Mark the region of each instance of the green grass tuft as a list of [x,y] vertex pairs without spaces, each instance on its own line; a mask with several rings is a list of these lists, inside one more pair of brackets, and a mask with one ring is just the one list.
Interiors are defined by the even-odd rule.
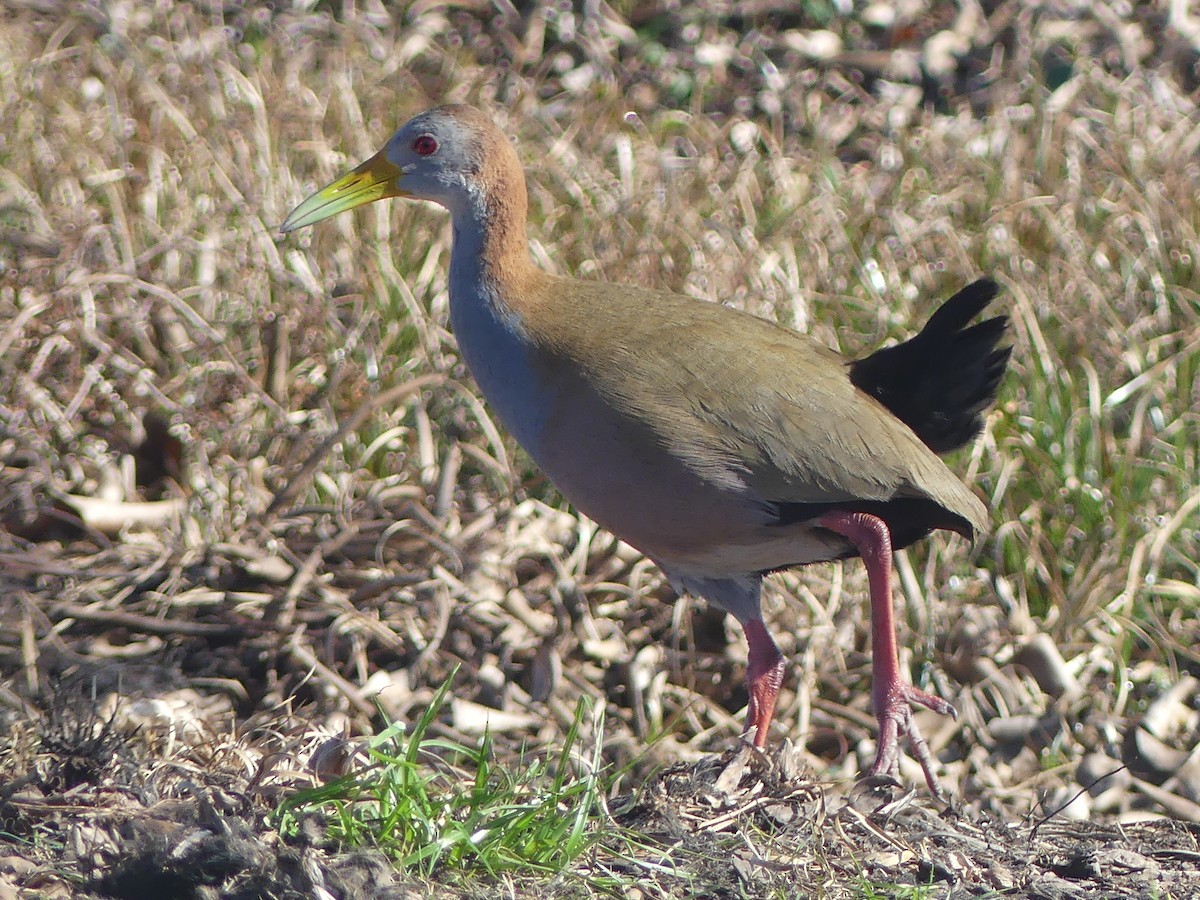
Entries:
[[495,757],[491,738],[486,733],[476,747],[432,736],[429,731],[444,706],[451,682],[449,678],[410,730],[405,723],[393,722],[367,743],[365,768],[320,786],[298,792],[280,805],[275,818],[282,834],[294,834],[302,818],[316,814],[326,818],[328,837],[348,847],[376,847],[407,869],[427,878],[441,872],[485,872],[493,876],[514,871],[562,872],[600,840],[604,829],[596,825],[607,784],[601,773],[601,744],[599,739],[585,760],[577,751],[581,725],[590,704],[581,698],[560,750],[553,756],[499,763]]

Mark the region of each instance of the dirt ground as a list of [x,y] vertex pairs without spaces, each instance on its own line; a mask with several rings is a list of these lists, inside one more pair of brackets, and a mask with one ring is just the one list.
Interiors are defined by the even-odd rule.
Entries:
[[[877,897],[1200,898],[1200,476],[1200,156],[1200,21],[1178,5],[737,3],[85,4],[16,0],[0,8],[0,603],[0,897]],[[939,803],[906,766],[901,787],[860,784],[874,741],[862,567],[849,563],[781,575],[767,592],[771,620],[791,661],[769,752],[740,745],[745,645],[723,617],[673,593],[650,562],[573,513],[492,421],[461,364],[445,322],[446,222],[434,211],[384,208],[285,239],[276,226],[306,193],[372,153],[408,114],[444,98],[496,109],[529,167],[535,257],[566,272],[678,289],[777,318],[854,353],[914,331],[934,300],[979,271],[999,277],[1013,321],[1014,367],[979,446],[952,462],[993,506],[997,532],[977,548],[939,537],[897,559],[905,671],[959,706],[958,722],[919,715],[949,791]],[[327,777],[321,753],[417,715],[455,677],[436,734],[470,744],[487,728],[501,762],[554,751],[588,696],[582,736],[615,775],[595,846],[563,873],[414,873],[376,849],[340,845],[317,814],[282,836],[272,815],[286,797]]]

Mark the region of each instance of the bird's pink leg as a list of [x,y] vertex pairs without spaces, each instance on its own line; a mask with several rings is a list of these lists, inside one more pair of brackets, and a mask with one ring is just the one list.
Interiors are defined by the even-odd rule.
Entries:
[[749,696],[746,730],[756,729],[753,740],[754,746],[761,749],[765,746],[785,668],[785,662],[782,654],[760,618],[744,621],[743,628],[748,642],[748,662],[746,678]]
[[890,582],[892,554],[890,534],[884,521],[867,513],[835,511],[822,516],[818,524],[845,537],[857,548],[867,568],[871,603],[872,629],[873,703],[880,730],[876,758],[868,774],[896,777],[899,771],[898,735],[902,729],[907,735],[915,757],[922,767],[930,790],[937,796],[941,795],[932,755],[913,718],[910,704],[917,703],[941,714],[957,717],[955,708],[943,699],[920,690],[902,680],[899,667]]

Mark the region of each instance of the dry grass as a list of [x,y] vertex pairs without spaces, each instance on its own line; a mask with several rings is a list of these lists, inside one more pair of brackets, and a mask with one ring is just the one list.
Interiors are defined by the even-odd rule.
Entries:
[[[953,463],[992,503],[996,532],[976,549],[938,537],[900,559],[911,672],[960,704],[961,723],[928,723],[950,787],[972,810],[1007,817],[1047,813],[1074,790],[1074,762],[1094,752],[1128,763],[1142,779],[1094,815],[1195,814],[1200,784],[1138,760],[1144,712],[1200,664],[1200,115],[1170,30],[1148,20],[1139,61],[1100,13],[1070,39],[1041,18],[1019,15],[996,26],[1002,64],[969,91],[950,84],[938,110],[901,80],[865,85],[842,64],[806,65],[776,29],[696,13],[697,34],[656,43],[610,11],[570,32],[555,6],[507,20],[416,3],[404,12],[272,13],[215,5],[16,8],[0,16],[0,564],[5,721],[20,724],[0,766],[10,779],[39,752],[30,728],[67,690],[162,703],[187,685],[223,709],[196,732],[236,734],[217,756],[244,754],[250,769],[275,752],[302,764],[317,734],[376,729],[375,690],[393,719],[420,708],[456,662],[463,667],[446,733],[468,740],[485,708],[513,715],[499,748],[553,747],[570,724],[581,692],[607,705],[606,761],[639,772],[729,747],[740,730],[744,646],[720,618],[673,599],[654,567],[573,515],[488,415],[446,332],[448,231],[442,212],[417,204],[381,204],[286,239],[275,228],[298,199],[371,153],[428,98],[483,104],[517,140],[529,172],[534,253],[546,268],[609,280],[661,285],[777,318],[851,354],[914,331],[940,297],[981,272],[1000,279],[1013,323],[1013,367],[983,440]],[[778,714],[823,780],[852,780],[870,741],[863,572],[852,563],[780,577],[768,593],[770,617],[793,664]],[[186,510],[172,526],[105,534],[80,525],[73,496],[184,502]],[[1195,697],[1184,693],[1156,740],[1189,751],[1200,732]],[[131,468],[137,446],[173,478],[137,485]],[[1042,66],[1054,51],[1073,61],[1072,77],[1051,93]],[[290,775],[246,789],[255,803],[275,802]],[[709,48],[734,48],[726,63],[696,64],[695,44]],[[146,413],[167,419],[175,442],[145,431]],[[194,759],[194,780],[221,782],[220,766]],[[1036,677],[1042,664],[1072,682],[1057,692]],[[142,769],[162,756],[153,741],[137,751]],[[13,810],[1,793],[10,832],[30,824]],[[1047,634],[1062,659],[1033,650]],[[1027,714],[1041,726],[1001,732]],[[155,728],[188,731],[165,712]],[[157,797],[186,791],[169,779]]]

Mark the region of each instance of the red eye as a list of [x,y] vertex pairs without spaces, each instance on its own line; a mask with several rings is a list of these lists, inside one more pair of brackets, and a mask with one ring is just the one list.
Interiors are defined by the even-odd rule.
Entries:
[[412,148],[415,153],[421,156],[430,156],[438,150],[438,142],[430,135],[425,134],[420,136],[413,141]]

